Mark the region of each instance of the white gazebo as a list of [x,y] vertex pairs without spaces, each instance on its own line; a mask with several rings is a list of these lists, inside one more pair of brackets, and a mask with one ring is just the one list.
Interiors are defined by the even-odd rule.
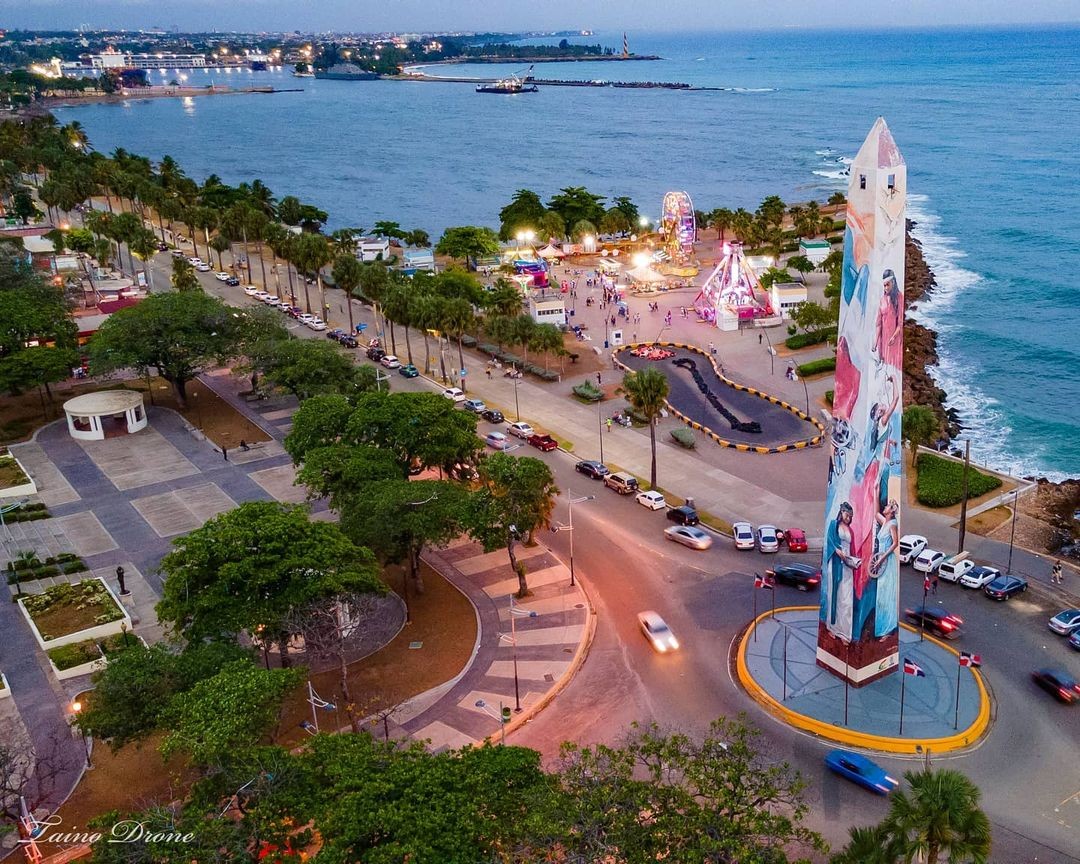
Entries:
[[141,392],[121,389],[83,394],[63,403],[70,435],[80,440],[100,440],[118,435],[135,433],[147,426],[147,417]]

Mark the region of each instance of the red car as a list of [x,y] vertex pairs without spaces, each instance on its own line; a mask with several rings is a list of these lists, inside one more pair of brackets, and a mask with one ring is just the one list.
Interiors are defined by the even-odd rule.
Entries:
[[544,452],[552,451],[558,448],[558,443],[553,437],[549,435],[534,434],[527,439],[529,445],[535,447]]
[[808,549],[805,532],[801,529],[793,528],[783,532],[783,538],[790,552],[807,552]]

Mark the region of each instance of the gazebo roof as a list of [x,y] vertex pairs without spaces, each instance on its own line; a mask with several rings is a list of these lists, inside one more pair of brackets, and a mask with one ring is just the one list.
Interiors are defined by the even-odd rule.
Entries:
[[140,392],[123,389],[88,393],[72,398],[64,403],[65,413],[83,416],[118,414],[143,404],[143,396]]

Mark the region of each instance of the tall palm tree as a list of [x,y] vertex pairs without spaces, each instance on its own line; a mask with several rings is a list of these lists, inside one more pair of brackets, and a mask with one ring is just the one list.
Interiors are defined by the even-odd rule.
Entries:
[[521,313],[523,306],[523,299],[520,291],[515,284],[504,278],[498,278],[495,283],[494,289],[486,295],[485,304],[487,309],[492,315],[506,317],[514,317]]
[[230,242],[226,236],[219,232],[212,237],[209,245],[211,249],[217,253],[219,267],[219,271],[223,269],[222,254],[230,248]]
[[905,771],[909,790],[894,792],[888,814],[882,825],[887,837],[898,846],[905,861],[925,860],[925,864],[936,864],[940,861],[986,864],[991,848],[991,828],[989,820],[979,806],[981,790],[965,776],[954,769]]
[[296,237],[296,250],[297,256],[295,260],[304,274],[313,273],[316,279],[319,295],[320,307],[319,312],[321,317],[327,316],[324,289],[321,272],[322,268],[332,260],[332,254],[327,239],[324,235],[311,232],[305,232]]
[[359,260],[352,254],[348,252],[339,252],[333,262],[332,274],[335,284],[345,293],[345,299],[348,310],[349,330],[350,334],[355,332],[352,303],[354,293],[359,285],[362,266]]
[[158,251],[157,240],[153,232],[141,226],[139,230],[129,240],[129,251],[143,263],[143,273],[148,287],[153,290],[152,275],[147,264]]
[[[266,244],[271,249],[273,270],[275,277],[275,284],[277,296],[281,299],[281,291],[278,266],[278,258],[283,257],[283,253],[291,237],[290,233],[279,223],[272,222],[267,225],[266,238]],[[292,275],[291,268],[286,260],[286,266],[290,289],[292,295]],[[292,305],[295,305],[295,294],[292,298]]]
[[901,856],[881,826],[853,827],[849,829],[849,843],[830,859],[830,864],[898,864]]
[[636,412],[644,416],[649,424],[651,451],[651,465],[650,486],[655,489],[657,484],[656,436],[656,422],[665,406],[669,390],[669,382],[665,375],[655,368],[646,368],[640,371],[627,373],[620,389]]
[[709,217],[709,225],[716,229],[719,242],[723,242],[727,231],[731,229],[733,224],[734,214],[730,209],[724,208],[717,208],[710,212]]
[[405,334],[405,342],[409,363],[414,365],[411,341],[409,337],[409,329],[411,322],[411,315],[413,296],[410,286],[395,280],[390,282],[383,301],[383,311],[390,330],[392,353],[397,354],[394,326],[395,322],[403,326]]
[[743,208],[739,208],[733,215],[731,229],[741,242],[747,243],[750,241],[753,228],[754,220],[753,215]]
[[[440,329],[444,331],[449,338],[454,338],[457,344],[459,359],[459,369],[465,369],[465,363],[463,355],[462,337],[473,325],[475,321],[475,315],[472,305],[463,298],[449,298],[444,303],[441,310],[442,316]],[[462,391],[466,389],[466,380],[462,377],[461,382]]]
[[424,342],[424,374],[431,374],[430,359],[429,329],[438,325],[431,322],[437,321],[437,313],[436,308],[440,298],[430,294],[423,294],[413,298],[409,305],[410,319],[414,326],[421,329]]
[[[367,262],[360,265],[358,288],[365,299],[371,303],[373,308],[375,329],[379,333],[384,329],[383,323],[380,319],[380,307],[385,297],[389,284],[389,274],[387,270],[382,264],[375,262]],[[391,338],[393,342],[393,331],[391,325]]]

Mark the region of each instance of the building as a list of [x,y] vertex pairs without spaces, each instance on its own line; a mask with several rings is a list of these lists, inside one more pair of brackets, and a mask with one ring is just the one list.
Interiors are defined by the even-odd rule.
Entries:
[[564,301],[560,298],[534,298],[529,299],[529,307],[530,315],[537,324],[551,324],[561,327],[567,326],[567,316]]
[[790,319],[793,310],[807,301],[807,290],[805,285],[794,282],[774,283],[770,290],[773,310],[783,319]]
[[123,53],[110,48],[99,54],[84,55],[82,64],[97,72],[113,70],[135,69],[148,70],[177,70],[204,68],[208,65],[205,56],[201,54],[183,54],[167,53],[141,54]]
[[357,241],[357,257],[364,262],[371,262],[388,259],[390,255],[390,246],[389,239],[384,237],[364,237]]
[[403,268],[406,270],[424,270],[435,272],[436,268],[434,253],[431,248],[421,248],[417,249],[408,249],[403,252]]
[[850,167],[832,415],[822,574],[816,663],[852,686],[862,686],[897,671],[899,663],[899,558],[895,541],[899,533],[902,482],[901,407],[903,352],[903,294],[905,259],[906,165],[883,118],[878,118]]
[[807,239],[800,239],[799,246],[799,254],[805,257],[816,266],[820,266],[824,261],[831,251],[831,245],[827,240]]

